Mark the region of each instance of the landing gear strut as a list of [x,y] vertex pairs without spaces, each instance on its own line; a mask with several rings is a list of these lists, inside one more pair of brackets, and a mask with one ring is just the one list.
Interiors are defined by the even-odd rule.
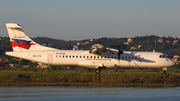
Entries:
[[95,69],[95,73],[98,74],[102,73],[101,72],[101,69]]

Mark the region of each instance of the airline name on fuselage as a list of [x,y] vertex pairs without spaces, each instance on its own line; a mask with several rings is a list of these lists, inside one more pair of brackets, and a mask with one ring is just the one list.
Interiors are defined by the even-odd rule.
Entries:
[[86,59],[87,60],[100,60],[111,61],[110,57],[109,59],[90,59],[92,58],[88,59],[90,58]]
[[65,55],[67,53],[55,53],[58,54]]

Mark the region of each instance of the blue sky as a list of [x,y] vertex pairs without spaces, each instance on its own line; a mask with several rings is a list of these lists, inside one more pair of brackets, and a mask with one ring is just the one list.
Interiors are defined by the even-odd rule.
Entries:
[[0,7],[0,36],[7,36],[7,32],[6,30],[5,23],[16,23],[20,24],[23,29],[28,36],[32,37],[43,36],[57,39],[70,40],[78,40],[95,38],[108,37],[115,37],[119,38],[124,37],[130,38],[136,36],[143,36],[150,35],[165,36],[180,37],[180,0],[1,0]]

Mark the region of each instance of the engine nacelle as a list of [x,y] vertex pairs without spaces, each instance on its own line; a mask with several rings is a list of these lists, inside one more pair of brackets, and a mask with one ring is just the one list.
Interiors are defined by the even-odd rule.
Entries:
[[92,45],[90,50],[89,53],[98,54],[102,53],[106,51],[106,49],[103,45],[97,44],[93,45]]

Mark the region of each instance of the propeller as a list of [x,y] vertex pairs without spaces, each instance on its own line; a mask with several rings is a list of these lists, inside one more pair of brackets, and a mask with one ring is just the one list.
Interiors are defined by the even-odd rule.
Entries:
[[109,47],[108,56],[109,58],[110,55],[110,49]]
[[123,52],[121,49],[121,39],[118,43],[118,59],[120,63],[120,56]]

